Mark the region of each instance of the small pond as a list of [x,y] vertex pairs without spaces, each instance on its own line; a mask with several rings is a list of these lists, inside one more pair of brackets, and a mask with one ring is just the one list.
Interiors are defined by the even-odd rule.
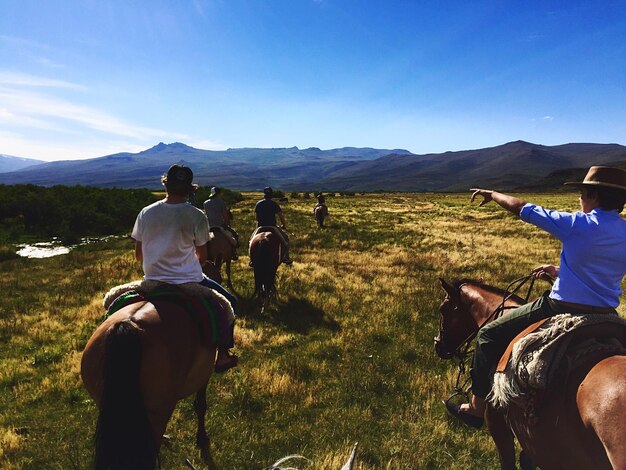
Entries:
[[108,235],[110,236],[98,237],[83,237],[78,244],[66,246],[58,239],[56,237],[49,241],[17,245],[18,250],[16,252],[19,256],[27,258],[46,258],[66,254],[70,252],[74,248],[78,246],[108,240],[120,237],[115,235]]

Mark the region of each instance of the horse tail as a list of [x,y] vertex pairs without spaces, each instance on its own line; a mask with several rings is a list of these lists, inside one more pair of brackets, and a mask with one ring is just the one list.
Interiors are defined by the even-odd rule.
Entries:
[[260,238],[256,244],[256,251],[254,265],[255,295],[265,297],[271,294],[274,289],[275,277],[275,271],[273,268],[273,260],[270,239],[266,238]]
[[142,356],[142,350],[139,328],[129,319],[128,319],[112,325],[108,330],[105,342],[103,372],[103,389],[95,437],[95,458],[94,469],[99,470],[130,469],[153,470],[156,464],[157,448],[144,404],[140,383],[140,371]]

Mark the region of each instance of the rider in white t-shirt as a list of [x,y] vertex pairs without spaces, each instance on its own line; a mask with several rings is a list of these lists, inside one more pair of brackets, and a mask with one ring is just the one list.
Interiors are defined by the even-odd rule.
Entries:
[[[207,243],[209,239],[209,229],[207,219],[202,211],[187,202],[189,193],[198,186],[193,184],[193,174],[190,168],[176,164],[170,167],[167,174],[161,178],[167,193],[166,198],[143,208],[137,217],[131,236],[136,241],[135,252],[137,260],[141,261],[146,280],[155,280],[173,284],[197,282],[216,290],[222,294],[235,306],[236,299],[220,285],[204,276],[202,266],[207,259]],[[215,367],[217,372],[221,372],[237,365],[237,356],[229,353],[228,349],[233,346],[231,337],[227,345],[218,347],[218,355]]]
[[206,257],[206,244],[209,238],[208,225],[203,213],[197,208],[185,202],[181,203],[171,203],[167,198],[156,202],[142,209],[138,216],[132,233],[141,257],[144,272],[146,280],[156,280],[174,284],[178,284],[190,282],[200,282],[204,279],[200,262]]

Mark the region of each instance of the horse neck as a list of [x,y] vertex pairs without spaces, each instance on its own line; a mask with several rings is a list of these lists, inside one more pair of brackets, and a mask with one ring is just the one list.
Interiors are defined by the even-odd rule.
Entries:
[[463,304],[467,306],[470,314],[478,326],[490,320],[493,313],[503,301],[503,294],[491,291],[481,287],[469,284],[464,284],[460,290]]

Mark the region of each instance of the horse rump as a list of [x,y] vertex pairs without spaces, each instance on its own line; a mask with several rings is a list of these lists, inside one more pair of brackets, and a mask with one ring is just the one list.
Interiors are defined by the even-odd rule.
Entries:
[[320,227],[323,227],[324,221],[324,220],[328,215],[328,209],[325,205],[323,206],[318,206],[316,207],[314,212],[315,216],[317,222]]
[[256,241],[255,245],[253,266],[254,272],[255,288],[254,295],[258,297],[266,298],[273,294],[275,281],[276,271],[274,267],[273,257],[270,240],[271,239],[267,238],[260,238]]
[[140,382],[140,373],[142,352],[140,329],[129,319],[114,324],[108,329],[105,343],[103,363],[103,386],[95,437],[95,452],[94,469],[99,470],[128,470],[132,469],[153,470],[156,464],[157,448],[144,404]]

